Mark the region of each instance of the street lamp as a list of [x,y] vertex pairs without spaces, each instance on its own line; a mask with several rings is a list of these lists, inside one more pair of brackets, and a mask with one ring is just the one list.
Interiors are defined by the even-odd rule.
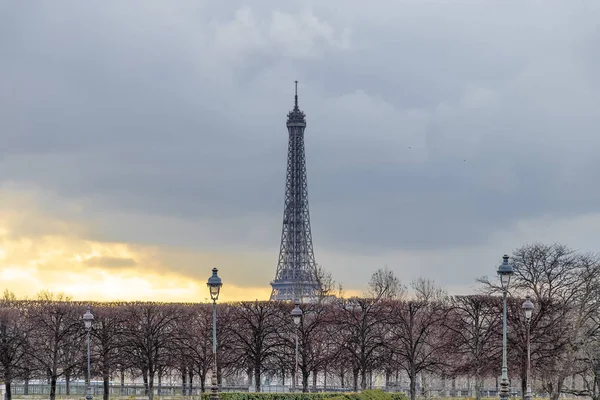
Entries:
[[526,390],[525,399],[528,400],[532,398],[530,376],[530,365],[531,361],[530,348],[530,332],[531,318],[534,307],[534,305],[531,301],[528,294],[525,301],[522,306],[525,314],[527,335],[527,373]]
[[291,312],[291,315],[296,326],[295,333],[295,361],[294,378],[292,384],[292,391],[296,391],[296,385],[298,369],[298,349],[299,345],[298,340],[298,329],[303,313],[299,306],[299,304],[296,300],[295,307]]
[[211,376],[211,391],[210,400],[219,400],[219,390],[217,378],[217,358],[216,313],[216,302],[218,298],[222,284],[221,278],[217,275],[218,269],[216,268],[212,268],[212,276],[208,280],[207,285],[209,288],[211,298],[213,302],[213,372]]
[[503,259],[503,263],[498,267],[497,273],[500,279],[503,292],[503,349],[502,370],[502,374],[500,386],[501,386],[499,396],[503,399],[507,399],[509,396],[509,386],[507,366],[507,293],[511,277],[514,273],[513,268],[508,262],[509,256],[504,254]]
[[92,325],[95,316],[91,313],[90,307],[88,304],[87,310],[83,316],[84,325],[87,332],[87,364],[88,384],[86,390],[86,397],[85,395],[86,400],[92,400],[91,387],[91,366],[90,360],[91,356],[90,345],[90,336]]
[[597,393],[600,393],[600,351],[598,351],[597,356],[595,362],[595,374],[596,374],[595,378],[597,386]]

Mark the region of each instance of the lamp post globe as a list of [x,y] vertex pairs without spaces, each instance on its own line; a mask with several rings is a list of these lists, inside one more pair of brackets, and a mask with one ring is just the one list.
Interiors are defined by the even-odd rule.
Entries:
[[93,322],[94,316],[91,312],[90,306],[88,305],[87,309],[83,317],[84,325],[87,332],[87,378],[86,397],[85,395],[86,400],[92,400],[91,387],[91,360],[90,335]]
[[220,290],[223,284],[221,279],[218,275],[218,269],[213,267],[212,272],[212,276],[210,276],[208,280],[207,285],[209,288],[210,296],[214,303],[218,299],[220,292]]
[[87,330],[91,329],[94,318],[94,316],[91,312],[91,309],[89,305],[84,315],[83,316],[84,325],[86,329]]
[[528,294],[525,301],[522,306],[525,315],[526,321],[530,321],[534,307],[534,305],[531,300],[531,298]]
[[525,301],[522,306],[525,315],[526,323],[527,355],[527,361],[526,392],[524,398],[528,400],[532,398],[531,385],[530,371],[531,359],[530,336],[531,318],[534,307],[534,304],[532,303],[529,295],[527,295]]
[[298,301],[297,303],[296,301],[294,309],[292,310],[291,314],[293,318],[294,323],[298,326],[300,324],[303,313],[304,312],[300,309]]
[[511,277],[514,273],[514,270],[512,266],[509,262],[509,256],[504,254],[502,264],[498,268],[497,273],[500,279],[503,291],[507,291],[509,286]]
[[498,268],[497,273],[500,279],[503,293],[503,348],[502,369],[502,373],[499,397],[507,400],[510,394],[507,366],[507,293],[510,282],[510,279],[514,272],[514,270],[511,264],[509,264],[509,256],[504,254],[502,263]]
[[222,285],[222,281],[218,274],[218,268],[212,268],[212,274],[209,278],[207,284],[213,304],[213,367],[211,377],[211,391],[210,400],[219,400],[219,390],[217,376],[217,339],[216,332],[217,328],[216,307],[216,302],[219,296]]

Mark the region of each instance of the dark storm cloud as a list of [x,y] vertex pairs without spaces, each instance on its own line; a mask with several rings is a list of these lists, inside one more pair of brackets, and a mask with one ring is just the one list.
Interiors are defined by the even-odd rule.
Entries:
[[[258,3],[136,2],[64,3],[33,7],[21,2],[3,4],[0,38],[0,77],[3,89],[0,95],[1,181],[27,182],[83,204],[87,217],[106,222],[99,237],[196,246],[202,237],[212,245],[238,243],[276,249],[280,229],[286,156],[285,115],[292,105],[292,80],[300,79],[300,102],[308,117],[306,140],[312,218],[318,247],[376,252],[395,248],[435,248],[483,243],[491,233],[521,220],[548,214],[566,216],[599,210],[598,170],[599,80],[598,34],[593,16],[600,6],[555,2],[453,2],[451,6],[392,1],[365,8],[363,2],[315,2],[285,9],[278,1]],[[151,217],[182,220],[163,226],[142,226]]]

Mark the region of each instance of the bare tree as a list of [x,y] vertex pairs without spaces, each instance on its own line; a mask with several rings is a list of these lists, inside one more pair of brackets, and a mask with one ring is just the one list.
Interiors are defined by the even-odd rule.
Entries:
[[68,298],[60,294],[56,295],[47,292],[39,294],[39,300],[31,303],[28,313],[28,321],[31,325],[30,342],[30,353],[42,370],[48,375],[50,382],[50,400],[56,400],[56,382],[59,377],[70,374],[79,364],[81,359],[81,351],[83,347],[84,329],[80,317],[84,314],[80,312],[81,306],[72,302]]
[[358,377],[360,373],[360,386],[362,390],[367,389],[367,373],[375,369],[379,355],[385,348],[386,342],[384,329],[388,315],[385,302],[370,298],[352,298],[348,299],[341,299],[338,306],[341,310],[337,312],[335,321],[338,326],[337,345],[343,353],[347,355],[353,368],[354,384],[354,390],[358,391]]
[[[525,292],[532,292],[537,303],[536,316],[532,322],[532,336],[542,334],[544,338],[554,338],[550,349],[554,357],[552,362],[545,361],[547,366],[545,387],[551,394],[551,399],[556,400],[561,392],[565,390],[566,379],[577,372],[576,364],[579,351],[583,343],[587,341],[592,332],[587,329],[589,319],[595,309],[593,299],[596,294],[590,285],[586,285],[586,280],[592,282],[592,277],[588,275],[596,270],[599,262],[598,257],[592,254],[578,253],[561,244],[546,245],[537,243],[516,250],[513,255],[513,264],[515,268],[515,292],[524,297]],[[534,323],[544,321],[551,331],[542,331],[538,325],[534,330]]]
[[579,373],[580,377],[582,378],[583,386],[579,391],[574,388],[571,388],[566,392],[578,396],[590,397],[593,400],[600,400],[600,341],[596,338],[593,342],[591,341],[586,344],[585,348],[583,348],[580,360],[581,361]]
[[16,301],[14,295],[11,296],[10,292],[5,292],[4,300],[0,300],[0,379],[5,383],[6,396],[6,400],[12,400],[11,383],[18,375],[23,366],[28,348],[28,338],[29,330],[25,314],[24,303]]
[[[184,337],[183,345],[181,355],[181,361],[188,359],[191,361],[191,366],[199,376],[201,392],[205,392],[205,385],[207,374],[212,368],[213,359],[212,348],[212,307],[208,304],[193,305],[186,315],[181,324],[180,328]],[[221,351],[220,354],[225,354]]]
[[94,325],[92,330],[94,359],[96,366],[101,373],[103,381],[103,399],[108,400],[110,388],[110,375],[117,369],[125,342],[124,330],[125,322],[123,310],[123,306],[117,303],[97,303],[93,305],[92,311],[95,315]]
[[[289,316],[291,309],[291,304],[282,303],[283,321],[286,321],[291,333],[298,332],[299,344],[299,367],[302,378],[302,388],[303,392],[308,392],[308,379],[311,372],[315,378],[319,371],[323,369],[330,359],[333,357],[331,331],[327,329],[332,316],[332,306],[324,304],[316,303],[302,304],[303,315],[298,326],[296,327]],[[293,348],[294,344],[294,334],[289,335],[288,346]]]
[[433,371],[445,362],[445,354],[448,347],[448,343],[444,327],[448,314],[449,308],[446,303],[447,296],[443,290],[439,288],[431,281],[423,279],[419,279],[411,284],[415,294],[415,298],[411,300],[392,302],[390,313],[392,317],[390,343],[394,351],[400,358],[400,365],[406,372],[409,378],[411,400],[416,400],[416,382],[418,374],[427,371]]
[[584,384],[583,388],[577,388],[573,384],[564,386],[562,390],[565,393],[581,396],[600,397],[600,358],[600,311],[600,261],[597,255],[589,254],[580,254],[577,261],[578,267],[578,274],[580,282],[577,289],[576,301],[571,310],[569,321],[572,334],[568,353],[570,357],[570,372],[581,377]]
[[499,364],[501,349],[498,338],[502,328],[501,309],[502,305],[497,297],[481,295],[473,295],[469,296],[454,296],[451,300],[451,312],[444,326],[453,334],[452,340],[455,344],[453,355],[454,362],[452,375],[463,374],[474,376],[475,382],[476,400],[480,400],[484,375],[496,372],[492,369]]
[[386,267],[378,269],[370,278],[367,296],[379,300],[390,300],[399,298],[404,295],[406,290],[394,273],[386,265]]
[[238,355],[240,363],[247,365],[254,371],[255,389],[258,393],[261,388],[261,377],[263,368],[270,359],[275,356],[283,345],[283,331],[279,328],[286,323],[281,320],[282,316],[275,302],[257,301],[253,302],[244,302],[236,303],[232,308],[232,319],[229,330],[231,337],[235,338],[233,351]]
[[[587,266],[597,264],[597,257],[589,254],[580,254],[561,244],[548,245],[539,243],[534,243],[515,250],[511,259],[514,269],[514,275],[511,281],[510,294],[517,300],[508,302],[514,311],[507,314],[510,321],[509,340],[520,359],[513,361],[520,371],[523,391],[525,389],[526,361],[525,326],[520,308],[520,303],[526,294],[531,294],[536,307],[531,323],[532,357],[532,365],[537,365],[538,376],[542,379],[544,388],[550,395],[551,400],[557,400],[560,394],[565,388],[565,379],[577,372],[575,367],[580,345],[587,335],[582,328],[586,323],[590,314],[582,309],[582,305],[589,303],[582,299],[589,297],[582,293],[583,284],[582,277]],[[500,291],[499,285],[484,277],[479,279],[488,294]],[[584,309],[590,309],[587,304]]]
[[315,278],[319,286],[319,290],[317,302],[321,302],[328,297],[332,296],[337,288],[338,294],[343,292],[341,284],[337,284],[333,278],[332,274],[324,269],[321,265],[317,265],[316,270],[316,276]]
[[129,303],[123,307],[123,314],[125,322],[124,331],[129,350],[137,356],[138,366],[143,374],[149,400],[154,398],[154,379],[160,367],[166,365],[169,352],[176,351],[183,338],[177,337],[177,323],[182,314],[180,305],[176,304],[154,303]]

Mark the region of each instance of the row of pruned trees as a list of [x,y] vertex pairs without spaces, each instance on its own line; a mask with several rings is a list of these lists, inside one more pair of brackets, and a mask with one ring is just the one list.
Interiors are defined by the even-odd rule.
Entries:
[[[361,298],[337,298],[301,305],[303,318],[297,327],[290,316],[293,303],[254,301],[218,305],[218,362],[216,374],[219,382],[245,374],[259,392],[263,376],[276,376],[281,380],[291,379],[294,367],[295,335],[299,340],[299,373],[303,390],[317,384],[317,376],[326,387],[328,377],[333,377],[343,386],[352,385],[355,390],[368,388],[374,374],[383,376],[389,385],[400,370],[409,378],[411,399],[415,399],[419,374],[427,373],[447,377],[468,376],[475,379],[476,387],[480,389],[484,378],[498,376],[501,364],[502,302],[495,282],[482,277],[482,293],[468,296],[449,296],[431,281],[419,278],[406,289],[389,269],[381,269],[372,276],[368,292]],[[509,370],[511,377],[525,384],[526,366],[526,328],[521,307],[525,294],[530,294],[536,306],[531,323],[532,365],[536,380],[555,400],[561,392],[598,397],[600,365],[599,340],[600,263],[594,255],[576,253],[563,246],[534,244],[514,251],[512,262],[515,268],[508,305]],[[166,374],[177,372],[186,388],[196,379],[202,389],[212,372],[212,304],[153,303],[91,303],[96,318],[92,332],[92,375],[103,378],[107,399],[109,382],[113,377],[142,376],[150,400]],[[81,319],[87,304],[45,294],[33,301],[17,300],[6,294],[0,305],[0,377],[6,382],[9,399],[11,381],[46,378],[51,384],[51,400],[55,398],[56,380],[86,376],[85,330]],[[576,388],[569,385],[569,378],[580,377],[585,385]]]

